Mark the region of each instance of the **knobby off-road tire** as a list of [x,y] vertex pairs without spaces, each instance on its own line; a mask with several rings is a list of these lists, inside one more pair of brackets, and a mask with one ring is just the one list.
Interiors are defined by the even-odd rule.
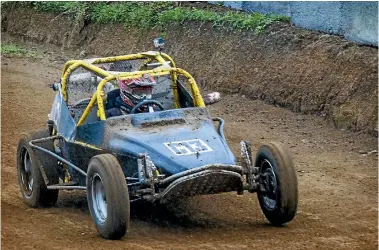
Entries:
[[260,147],[256,155],[255,166],[260,168],[261,177],[259,181],[264,190],[261,188],[258,189],[258,197],[261,208],[265,216],[273,225],[278,226],[288,222],[292,220],[296,214],[298,201],[298,185],[296,173],[290,153],[281,145],[277,143],[270,143]]
[[[58,190],[48,190],[46,186],[39,166],[41,165],[45,169],[52,169],[58,167],[56,159],[45,153],[34,150],[30,147],[29,142],[33,140],[49,137],[49,132],[47,129],[43,129],[24,134],[22,135],[18,145],[17,154],[17,162],[18,180],[21,192],[25,203],[32,207],[37,207],[42,206],[46,207],[55,205],[58,197]],[[38,145],[53,152],[54,149],[52,140],[47,142],[39,143]],[[57,175],[54,175],[49,179],[49,183],[53,184],[57,184],[59,180]]]
[[93,157],[90,162],[87,173],[87,196],[89,209],[97,230],[102,237],[108,239],[120,239],[125,235],[129,227],[130,211],[130,205],[127,185],[124,174],[118,161],[112,154],[102,154]]

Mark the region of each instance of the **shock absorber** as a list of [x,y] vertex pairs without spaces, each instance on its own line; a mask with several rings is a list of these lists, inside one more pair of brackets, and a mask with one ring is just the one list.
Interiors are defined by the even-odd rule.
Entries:
[[240,143],[241,147],[241,155],[244,161],[243,164],[246,170],[246,177],[247,187],[246,189],[250,192],[256,192],[260,184],[256,181],[259,179],[259,170],[257,167],[253,166],[251,159],[251,149],[250,144],[245,141],[241,141]]

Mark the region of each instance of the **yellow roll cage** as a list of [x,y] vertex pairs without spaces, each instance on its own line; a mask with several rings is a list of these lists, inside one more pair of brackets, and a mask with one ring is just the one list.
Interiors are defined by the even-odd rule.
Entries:
[[[114,80],[126,80],[141,77],[146,74],[153,76],[162,76],[171,74],[173,80],[172,84],[175,108],[180,108],[177,81],[177,74],[182,75],[187,78],[190,85],[195,107],[204,107],[205,105],[195,80],[187,71],[176,67],[175,63],[171,57],[164,53],[152,52],[145,52],[147,53],[142,53],[119,56],[93,59],[95,60],[90,63],[80,60],[69,60],[64,66],[62,76],[62,94],[65,101],[67,102],[67,80],[72,71],[80,67],[81,67],[96,73],[105,78],[98,84],[97,88],[83,114],[79,120],[77,126],[83,125],[96,102],[98,106],[98,115],[101,121],[106,119],[102,94],[102,89],[107,82]],[[118,62],[119,61],[134,60],[137,59],[146,59],[142,67],[153,61],[157,61],[164,66],[166,62],[171,62],[172,67],[148,70],[140,70],[133,72],[124,72],[115,74],[111,72],[108,72],[94,65],[96,64]]]

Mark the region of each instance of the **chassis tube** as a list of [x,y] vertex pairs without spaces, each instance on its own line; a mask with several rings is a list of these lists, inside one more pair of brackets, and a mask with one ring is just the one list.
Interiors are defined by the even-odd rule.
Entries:
[[226,140],[224,132],[224,123],[225,123],[223,119],[218,117],[213,117],[212,120],[214,121],[218,121],[219,123],[218,132],[224,141],[226,142]]
[[200,167],[194,168],[175,174],[168,177],[164,179],[159,182],[159,185],[164,186],[169,184],[175,180],[182,177],[199,172],[210,169],[217,169],[230,171],[235,172],[240,174],[244,174],[244,169],[240,166],[236,165],[220,164],[209,164],[211,165],[207,165]]
[[85,176],[87,176],[86,172],[85,172],[78,167],[61,157],[54,153],[46,149],[39,146],[34,145],[33,143],[43,142],[46,141],[61,138],[63,137],[59,135],[58,136],[54,136],[40,139],[30,141],[29,144],[33,149],[36,149],[46,153],[54,157],[64,163],[68,165],[80,173]]
[[75,189],[83,190],[88,189],[84,186],[72,186],[56,185],[51,185],[46,187],[48,188],[46,189],[53,190],[57,190],[64,189],[66,190]]

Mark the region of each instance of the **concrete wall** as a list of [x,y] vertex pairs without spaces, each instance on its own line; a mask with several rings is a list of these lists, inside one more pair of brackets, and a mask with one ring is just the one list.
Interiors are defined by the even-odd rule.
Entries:
[[225,1],[223,5],[236,9],[242,10],[248,12],[259,12],[264,14],[269,13],[291,16],[291,22],[300,27],[344,36],[347,39],[360,43],[378,46],[378,2],[346,2],[340,1],[318,2],[308,1],[284,2],[275,2],[277,1],[268,2],[264,1],[260,2],[236,1]]
[[243,2],[242,10],[250,12],[259,12],[264,14],[273,13],[288,16],[290,16],[290,2],[284,2],[286,1],[280,2],[269,2],[264,1],[260,2]]
[[290,12],[291,20],[295,25],[306,28],[315,30],[322,31],[333,34],[343,34],[342,26],[342,22],[341,11],[342,2],[335,2],[332,1],[328,2],[294,2],[290,3]]
[[341,10],[343,30],[343,36],[347,39],[366,44],[370,44],[378,46],[378,2],[343,2]]

